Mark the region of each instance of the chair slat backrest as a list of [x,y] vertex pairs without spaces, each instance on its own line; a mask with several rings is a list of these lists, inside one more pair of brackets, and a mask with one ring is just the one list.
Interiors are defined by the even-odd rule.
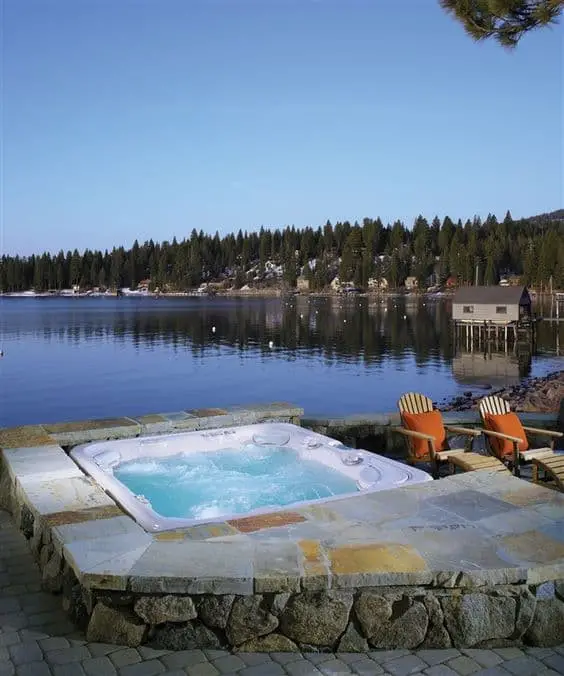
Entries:
[[479,410],[482,420],[484,420],[486,414],[493,415],[501,415],[511,412],[510,403],[495,394],[484,398],[480,401]]
[[[429,412],[433,410],[433,403],[431,399],[422,394],[410,392],[402,395],[398,402],[398,406],[403,424],[403,413],[407,413],[416,414]],[[423,455],[418,455],[415,451],[415,444],[413,438],[407,437],[405,438],[408,454],[407,463],[424,462],[430,459],[428,454]]]
[[398,407],[400,411],[414,414],[433,411],[433,404],[432,400],[424,395],[417,393],[407,393],[402,395],[398,402]]

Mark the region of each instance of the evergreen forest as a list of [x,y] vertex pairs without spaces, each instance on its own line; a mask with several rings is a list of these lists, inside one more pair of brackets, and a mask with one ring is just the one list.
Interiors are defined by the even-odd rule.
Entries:
[[195,229],[183,240],[134,242],[129,250],[122,246],[104,251],[95,250],[47,252],[24,257],[4,255],[0,258],[0,292],[34,291],[39,292],[67,289],[77,285],[82,289],[135,289],[141,281],[149,280],[149,288],[170,292],[194,289],[204,282],[222,282],[225,287],[241,288],[245,284],[260,288],[275,284],[294,289],[299,277],[308,278],[310,291],[323,291],[336,275],[343,282],[351,282],[360,289],[368,288],[370,280],[387,279],[388,288],[400,288],[408,276],[416,277],[420,288],[444,284],[449,277],[456,285],[475,284],[477,274],[479,284],[496,284],[503,275],[517,275],[523,283],[538,290],[549,288],[564,289],[564,210],[514,221],[509,211],[502,221],[491,215],[483,220],[477,217],[465,221],[434,217],[431,222],[419,215],[410,228],[400,221],[384,225],[380,218],[365,218],[360,222],[329,222],[319,227],[271,229],[262,227],[259,231],[214,236]]

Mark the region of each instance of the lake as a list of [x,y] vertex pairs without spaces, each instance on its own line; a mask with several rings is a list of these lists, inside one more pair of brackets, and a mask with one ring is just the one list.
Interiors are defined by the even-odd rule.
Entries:
[[308,414],[345,414],[395,410],[398,397],[408,390],[422,391],[438,402],[464,391],[479,391],[485,384],[500,386],[563,368],[558,346],[564,346],[564,324],[541,322],[535,351],[525,345],[505,353],[502,345],[491,353],[465,351],[452,340],[449,300],[393,297],[383,300],[364,298],[310,298],[276,299],[207,297],[201,298],[48,298],[30,299],[0,298],[0,348],[5,352],[0,361],[0,426],[177,411],[187,409],[284,400],[302,406]]

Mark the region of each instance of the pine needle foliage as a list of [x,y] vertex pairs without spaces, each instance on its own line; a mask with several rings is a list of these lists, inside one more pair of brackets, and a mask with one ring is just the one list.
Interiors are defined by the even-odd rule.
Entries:
[[489,39],[495,39],[505,48],[514,48],[525,34],[535,29],[555,24],[564,8],[564,0],[439,0],[442,8],[461,22],[468,34],[477,41]]

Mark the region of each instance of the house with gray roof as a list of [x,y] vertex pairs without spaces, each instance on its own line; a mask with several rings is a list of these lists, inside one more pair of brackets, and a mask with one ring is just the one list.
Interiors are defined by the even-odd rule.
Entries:
[[452,319],[457,323],[506,325],[523,321],[531,318],[531,298],[525,286],[473,286],[459,288],[453,297],[452,310]]

